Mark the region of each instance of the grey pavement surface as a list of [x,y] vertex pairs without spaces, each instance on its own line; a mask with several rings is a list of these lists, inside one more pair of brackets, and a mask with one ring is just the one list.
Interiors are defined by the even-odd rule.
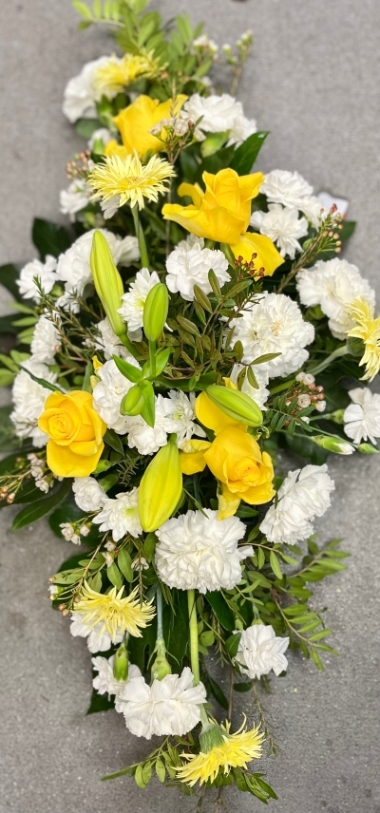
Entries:
[[[314,186],[351,199],[350,215],[360,221],[347,256],[370,278],[379,295],[380,145],[379,79],[380,57],[380,6],[373,0],[158,0],[154,4],[166,17],[186,8],[195,22],[206,18],[210,35],[221,42],[235,40],[245,28],[252,27],[257,41],[240,91],[247,113],[257,118],[260,128],[273,131],[263,150],[259,169],[298,169]],[[102,784],[99,777],[147,753],[147,744],[127,734],[121,717],[112,712],[85,717],[90,694],[90,659],[83,640],[70,638],[67,622],[50,610],[46,596],[47,578],[72,550],[72,546],[54,539],[43,522],[12,536],[10,511],[1,516],[2,605],[1,726],[3,737],[0,813],[169,813],[194,811],[195,803],[155,784],[141,793],[128,778]],[[280,797],[270,808],[281,813],[380,813],[379,724],[379,467],[377,458],[336,458],[330,466],[337,485],[333,506],[319,525],[321,537],[340,536],[352,554],[348,571],[316,588],[317,605],[330,607],[328,617],[341,656],[329,662],[324,675],[292,656],[287,677],[273,682],[274,693],[264,701],[282,752],[267,762],[268,777]],[[81,143],[59,111],[64,83],[87,61],[113,49],[103,30],[76,31],[77,19],[68,0],[3,0],[0,10],[1,66],[1,261],[28,260],[33,254],[29,236],[32,215],[58,219],[58,192],[65,184],[64,166]],[[262,804],[233,791],[226,792],[226,806],[231,813],[259,810]],[[206,802],[203,813],[212,813],[212,805]]]

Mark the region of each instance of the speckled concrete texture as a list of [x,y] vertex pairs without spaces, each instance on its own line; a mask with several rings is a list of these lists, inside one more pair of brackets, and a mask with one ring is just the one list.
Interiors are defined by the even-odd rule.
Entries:
[[[380,7],[374,0],[220,0],[155,0],[154,4],[167,17],[186,9],[194,21],[205,18],[210,35],[219,42],[232,41],[250,26],[257,41],[240,90],[248,115],[255,116],[261,128],[273,131],[263,149],[259,169],[298,169],[317,189],[326,189],[351,200],[350,215],[360,221],[347,256],[361,268],[380,294],[378,235],[380,216],[379,168],[380,160],[380,122],[378,84],[380,61]],[[46,591],[48,577],[73,548],[54,539],[44,523],[10,535],[11,511],[1,516],[2,609],[1,726],[3,736],[0,813],[169,813],[194,811],[195,803],[155,784],[141,793],[128,778],[102,784],[99,777],[147,753],[146,743],[127,735],[122,718],[113,712],[85,717],[90,694],[90,659],[83,640],[71,639],[66,621],[50,611]],[[379,465],[377,458],[336,458],[330,466],[337,485],[333,506],[318,526],[322,537],[340,536],[352,554],[348,571],[316,587],[316,604],[329,607],[328,622],[337,631],[332,642],[340,648],[341,656],[330,660],[324,675],[292,656],[287,677],[273,682],[274,693],[264,700],[282,752],[267,762],[268,777],[280,798],[270,806],[279,813],[380,813],[379,748]],[[1,66],[1,262],[29,259],[33,254],[29,238],[32,215],[58,220],[58,192],[65,184],[65,163],[82,143],[61,115],[61,98],[65,83],[87,61],[113,49],[104,31],[78,32],[69,0],[3,0],[0,10]],[[259,810],[261,803],[228,790],[225,807],[232,813]],[[204,804],[204,813],[213,813],[211,803]]]

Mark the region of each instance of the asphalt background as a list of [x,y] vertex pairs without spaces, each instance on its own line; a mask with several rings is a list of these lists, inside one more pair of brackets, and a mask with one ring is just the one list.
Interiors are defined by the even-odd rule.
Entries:
[[[233,41],[249,26],[257,39],[240,92],[248,114],[257,118],[259,128],[272,130],[257,168],[298,170],[319,190],[326,189],[351,200],[349,216],[360,221],[347,255],[380,292],[379,261],[380,194],[379,189],[380,139],[379,83],[380,51],[380,6],[372,0],[154,0],[165,17],[186,9],[194,22],[205,18],[209,34],[219,42]],[[85,717],[90,694],[90,658],[83,640],[70,638],[68,623],[50,610],[46,594],[48,577],[73,548],[53,538],[44,522],[11,536],[11,511],[1,515],[2,612],[1,699],[0,727],[3,734],[0,813],[174,813],[195,811],[195,803],[154,783],[142,793],[129,778],[101,784],[100,776],[123,767],[148,751],[146,743],[127,734],[122,717],[113,712]],[[379,746],[379,599],[378,462],[377,458],[335,458],[330,468],[337,485],[333,506],[318,526],[322,537],[340,536],[352,554],[348,571],[316,587],[317,604],[329,607],[328,621],[337,632],[331,642],[339,647],[341,657],[331,659],[324,675],[292,656],[287,677],[275,682],[273,694],[264,700],[282,753],[267,763],[268,778],[280,797],[270,808],[280,813],[380,813]],[[64,85],[87,61],[113,49],[104,31],[76,32],[77,18],[68,0],[3,0],[0,10],[0,118],[1,192],[0,261],[29,260],[34,254],[29,238],[32,215],[58,220],[58,192],[66,184],[64,166],[75,150],[82,144],[60,112]],[[232,813],[261,810],[261,802],[228,790],[225,807]],[[203,806],[204,813],[213,813],[210,801]]]

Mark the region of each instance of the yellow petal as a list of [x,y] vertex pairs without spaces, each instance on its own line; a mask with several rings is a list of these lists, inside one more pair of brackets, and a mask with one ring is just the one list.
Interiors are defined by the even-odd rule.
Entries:
[[263,267],[265,276],[271,276],[278,267],[284,263],[284,259],[277,250],[272,241],[267,236],[250,233],[245,233],[236,243],[231,244],[231,248],[236,258],[241,256],[245,262],[251,262],[253,253],[257,255],[254,261],[256,271],[260,271]]
[[224,484],[222,486],[222,492],[218,494],[218,519],[221,520],[228,518],[234,515],[238,509],[241,501],[240,497],[235,494],[232,494]]
[[211,443],[207,441],[195,440],[190,440],[183,444],[182,450],[180,454],[180,462],[182,473],[190,475],[204,470],[206,463],[204,459],[205,452],[211,447]]
[[47,463],[53,474],[59,477],[85,477],[90,475],[95,469],[98,463],[104,448],[104,443],[101,444],[94,455],[88,456],[80,456],[73,453],[69,447],[59,446],[49,439],[47,446]]
[[213,430],[216,435],[228,427],[234,426],[238,426],[241,430],[246,431],[246,427],[236,421],[230,417],[211,401],[211,400],[204,391],[198,397],[195,404],[195,412],[198,420],[205,426]]
[[200,207],[204,196],[204,193],[201,188],[198,184],[191,184],[184,182],[178,188],[178,194],[180,197],[189,196],[196,207]]

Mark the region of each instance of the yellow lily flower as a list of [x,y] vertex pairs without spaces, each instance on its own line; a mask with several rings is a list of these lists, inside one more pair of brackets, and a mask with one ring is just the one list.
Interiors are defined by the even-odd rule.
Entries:
[[151,134],[151,129],[165,119],[177,116],[187,96],[182,94],[178,95],[175,100],[169,99],[163,103],[142,94],[130,105],[121,111],[113,120],[122,135],[122,146],[114,140],[106,145],[105,152],[106,156],[117,155],[122,158],[137,153],[140,157],[148,153],[157,153],[163,149],[162,139],[166,138],[166,132],[163,128],[159,138]]
[[269,454],[261,451],[259,445],[247,431],[247,427],[235,421],[213,404],[205,392],[198,396],[195,406],[196,418],[205,426],[213,430],[216,436],[213,442],[194,440],[186,443],[180,456],[181,467],[183,474],[193,474],[203,470],[207,466],[221,484],[221,493],[218,497],[219,503],[218,519],[224,519],[235,514],[241,500],[252,505],[258,505],[268,502],[274,497],[273,480],[274,474],[272,461]]
[[266,236],[247,233],[251,215],[251,200],[257,196],[265,176],[261,173],[239,176],[231,167],[220,171],[214,175],[204,171],[202,177],[205,187],[205,191],[197,184],[182,183],[178,189],[178,195],[192,198],[192,204],[185,206],[178,204],[165,204],[162,210],[163,217],[176,222],[194,235],[230,245],[235,257],[242,256],[244,260],[249,262],[255,253],[259,259],[255,259],[256,269],[264,268],[265,275],[272,275],[278,266],[284,262],[271,240]]

